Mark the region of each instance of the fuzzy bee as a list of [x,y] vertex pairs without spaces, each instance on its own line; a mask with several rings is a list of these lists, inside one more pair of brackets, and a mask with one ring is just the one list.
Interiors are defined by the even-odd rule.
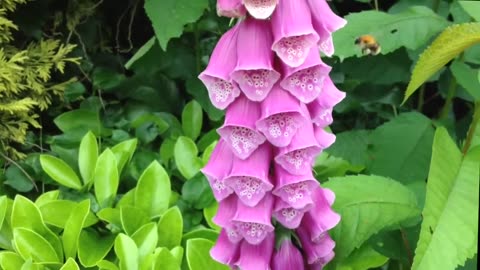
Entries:
[[381,46],[380,45],[372,35],[363,35],[355,39],[355,43],[354,44],[359,46],[361,49],[363,54],[366,55],[375,55],[379,54],[381,50]]

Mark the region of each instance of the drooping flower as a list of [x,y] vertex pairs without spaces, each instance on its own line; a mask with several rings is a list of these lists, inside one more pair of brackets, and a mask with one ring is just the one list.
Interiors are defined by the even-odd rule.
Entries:
[[257,19],[266,19],[271,16],[275,9],[277,5],[279,0],[242,0],[246,8],[251,16]]
[[216,4],[217,14],[218,16],[231,17],[243,17],[245,16],[247,12],[245,8],[242,3],[242,0],[217,0],[217,6]]
[[335,14],[330,8],[326,0],[307,0],[312,14],[312,24],[315,30],[319,36],[319,48],[324,54],[328,56],[332,56],[334,52],[334,49],[332,37],[332,33],[340,29],[346,25],[347,21]]
[[260,115],[260,105],[247,99],[246,97],[242,95],[237,98],[227,109],[226,113],[225,122],[223,126],[217,130],[220,135],[227,143],[238,158],[245,159],[249,157],[258,147],[260,145],[264,143],[266,139],[263,135],[256,130],[255,124]]
[[307,263],[311,265],[312,264],[316,264],[320,262],[325,262],[330,256],[335,246],[335,243],[327,233],[320,241],[316,243],[312,242],[310,238],[308,233],[304,227],[300,226],[296,231],[301,243],[303,251],[304,251],[307,259]]
[[252,244],[246,241],[244,241],[241,243],[239,260],[235,264],[240,270],[270,270],[270,262],[274,247],[275,243],[275,237],[274,233],[268,233],[263,241],[257,244]]
[[297,67],[291,67],[283,63],[283,70],[284,78],[281,82],[280,85],[303,103],[309,103],[316,99],[321,93],[324,81],[331,69],[328,65],[324,64],[321,60],[318,50],[313,49],[309,52],[308,56],[303,64]]
[[285,227],[289,229],[297,229],[300,224],[305,212],[309,211],[312,208],[313,204],[308,204],[304,207],[300,209],[293,208],[290,204],[286,202],[282,199],[277,197],[275,201],[274,210],[272,214],[275,219],[279,222]]
[[201,169],[202,172],[206,177],[211,187],[213,194],[217,201],[220,201],[229,196],[234,191],[230,187],[226,186],[224,181],[225,177],[229,174],[232,166],[233,154],[225,141],[221,139],[219,140],[212,153],[208,162],[205,167]]
[[238,259],[240,254],[240,242],[235,243],[230,241],[226,229],[221,229],[219,236],[214,247],[210,250],[210,254],[213,259],[221,263],[226,265],[233,266]]
[[275,169],[275,188],[272,193],[277,196],[278,196],[287,203],[293,208],[297,209],[301,209],[305,207],[310,204],[315,203],[312,199],[311,193],[318,188],[319,184],[313,176],[311,170],[306,171],[304,175],[294,175],[289,173],[276,163],[274,167]]
[[302,255],[298,249],[292,242],[289,237],[281,239],[280,248],[274,252],[273,258],[271,266],[273,270],[304,270],[305,267]]
[[237,196],[232,195],[219,202],[218,210],[216,214],[212,220],[215,224],[225,229],[226,232],[229,239],[232,243],[239,243],[244,237],[239,233],[237,229],[232,223],[232,218],[234,217],[237,210],[238,200]]
[[322,91],[318,97],[312,102],[307,105],[313,122],[320,127],[324,127],[330,125],[333,121],[332,115],[332,111],[333,107],[345,98],[345,93],[337,89],[332,80],[327,76],[324,80]]
[[271,219],[274,200],[272,194],[268,194],[254,207],[247,206],[240,201],[238,201],[236,211],[232,221],[233,226],[240,235],[249,243],[253,245],[257,245],[265,239],[269,233],[273,232],[274,228],[271,223]]
[[319,145],[322,150],[327,148],[331,146],[335,141],[336,140],[336,136],[333,134],[326,131],[321,127],[317,126],[314,126],[314,131],[315,137]]
[[252,101],[263,101],[273,86],[280,78],[280,74],[273,69],[274,53],[270,49],[273,39],[270,28],[270,21],[266,20],[256,20],[252,18],[247,18],[239,24],[238,42],[237,51],[237,64],[231,76],[233,80],[237,83],[245,95]]
[[312,26],[310,10],[305,0],[282,0],[276,9],[272,16],[272,30],[274,38],[272,49],[283,62],[292,67],[297,67],[303,64],[309,53],[311,48],[317,44],[319,37]]
[[240,94],[240,90],[236,84],[232,82],[230,75],[234,68],[237,59],[236,54],[238,27],[235,26],[224,34],[220,39],[212,53],[209,63],[206,69],[199,75],[199,79],[203,82],[207,89],[211,101],[214,106],[219,109],[226,109]]
[[261,104],[261,117],[256,123],[257,129],[264,134],[267,140],[273,145],[277,147],[284,147],[291,143],[292,138],[300,127],[308,122],[306,115],[308,112],[300,102],[277,84],[272,89],[266,99]]

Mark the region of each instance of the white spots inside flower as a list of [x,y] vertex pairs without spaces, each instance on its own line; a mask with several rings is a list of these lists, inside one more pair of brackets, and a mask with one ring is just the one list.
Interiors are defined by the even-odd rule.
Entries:
[[227,188],[223,179],[215,179],[213,185],[213,187],[215,190],[220,192],[226,190],[226,188]]
[[264,138],[258,133],[250,128],[236,126],[231,129],[229,137],[228,136],[231,145],[238,155],[242,156],[247,155],[247,156],[257,148],[261,144],[264,142]]
[[247,8],[251,14],[255,17],[263,19],[268,18],[272,13],[276,5],[278,0],[243,0],[244,3]]
[[319,108],[321,109],[317,110],[316,114],[312,119],[313,122],[319,124],[319,125],[328,124],[333,122],[332,112],[332,108]]
[[262,181],[259,179],[253,177],[249,177],[244,176],[240,177],[236,177],[234,181],[235,189],[236,190],[239,197],[242,197],[250,200],[251,199],[256,195],[263,193],[263,188]]
[[222,103],[227,102],[232,95],[234,91],[234,87],[232,83],[219,78],[214,78],[209,88],[209,89],[213,95],[216,102],[218,103]]
[[281,213],[285,221],[290,222],[294,219],[296,218],[299,213],[300,212],[296,209],[292,208],[284,208],[286,209],[282,209]]
[[280,76],[273,70],[261,69],[257,70],[244,70],[240,72],[240,76],[236,77],[236,81],[247,96],[248,97],[256,101],[263,100]]
[[305,181],[302,182],[288,185],[282,188],[284,195],[286,196],[287,202],[294,203],[299,202],[297,201],[302,201],[305,197],[306,196],[310,194],[310,193],[307,182]]
[[274,49],[277,53],[277,54],[284,62],[290,66],[298,66],[302,64],[305,60],[308,55],[310,49],[314,44],[309,36],[301,35],[303,36],[295,36],[287,37],[283,38],[274,45]]
[[236,226],[236,228],[250,244],[257,244],[261,242],[266,236],[268,232],[267,231],[267,226],[263,224],[252,222],[233,222]]
[[324,52],[325,54],[330,55],[333,53],[333,45],[332,38],[330,37],[326,39],[322,41],[321,41],[319,46],[320,50]]
[[294,118],[291,114],[287,113],[279,113],[281,114],[276,114],[269,117],[265,120],[266,124],[268,128],[268,134],[271,139],[276,139],[282,136],[286,138],[292,137],[300,126],[300,125]]
[[237,229],[238,228],[226,228],[227,236],[229,239],[231,241],[235,243],[240,241],[242,238],[242,237],[239,233]]
[[293,95],[298,97],[302,101],[309,102],[316,98],[321,93],[323,84],[325,77],[324,73],[321,72],[321,66],[315,66],[309,68],[298,71],[293,74],[287,78],[286,86]]

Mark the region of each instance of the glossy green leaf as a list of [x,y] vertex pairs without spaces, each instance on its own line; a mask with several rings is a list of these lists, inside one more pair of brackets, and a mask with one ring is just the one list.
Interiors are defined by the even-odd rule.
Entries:
[[118,270],[118,266],[113,263],[109,261],[103,260],[97,264],[99,270]]
[[119,183],[119,174],[117,168],[117,164],[114,153],[110,149],[106,149],[98,158],[95,171],[93,178],[94,179],[95,195],[99,204],[102,208],[107,207],[112,205],[116,195]]
[[58,199],[60,192],[59,190],[51,190],[53,191],[49,191],[42,194],[35,200],[35,204],[39,207],[40,207],[45,204]]
[[[73,210],[79,204],[73,201],[63,200],[57,200],[55,201],[51,201],[43,204],[39,208],[46,224],[52,225],[60,228],[64,228],[68,218]],[[95,224],[98,220],[95,215],[89,212],[86,220],[83,226],[86,227]]]
[[103,221],[114,225],[119,228],[122,228],[120,213],[120,209],[116,208],[104,208],[97,213],[97,216]]
[[183,31],[183,28],[185,24],[194,22],[202,15],[204,10],[208,7],[208,1],[206,0],[191,1],[187,0],[147,0],[144,7],[148,17],[150,18],[157,39],[161,47],[165,50],[167,49],[167,45],[170,39],[176,37],[180,37]]
[[88,185],[92,180],[93,175],[95,170],[96,163],[98,156],[98,146],[96,138],[94,134],[89,131],[83,138],[80,144],[79,150],[78,163],[80,174],[82,177],[84,185]]
[[71,111],[62,114],[54,119],[54,122],[61,131],[65,133],[72,131],[78,131],[80,130],[85,133],[91,131],[96,134],[99,135],[102,127],[98,113],[94,111],[83,109],[79,109]]
[[119,234],[116,239],[114,249],[117,256],[119,260],[119,270],[138,270],[139,258],[139,251],[135,243],[131,238],[124,234]]
[[157,245],[158,237],[158,231],[156,223],[148,223],[139,228],[136,232],[131,235],[131,237],[135,243],[138,248],[138,252],[140,261],[148,255],[153,253]]
[[88,199],[81,202],[74,208],[66,222],[62,238],[65,256],[74,258],[76,257],[77,249],[79,239],[82,228],[87,218],[87,216],[90,210],[90,202]]
[[168,247],[166,248],[171,249],[176,246],[180,245],[182,237],[183,231],[183,220],[182,215],[178,207],[173,207],[166,211],[160,219],[158,223],[158,246],[163,247]]
[[177,261],[178,266],[179,265],[182,265],[183,260],[184,250],[182,246],[178,246],[170,250],[170,253],[174,256]]
[[143,210],[152,218],[158,217],[168,208],[171,192],[170,180],[168,175],[162,166],[157,161],[153,161],[142,174],[138,181],[135,193],[135,206]]
[[370,245],[366,244],[352,252],[352,253],[348,258],[344,260],[336,266],[335,270],[361,270],[372,269],[383,266],[387,262],[389,258],[382,255],[376,251],[370,246]]
[[57,182],[62,185],[73,189],[80,190],[82,187],[80,180],[74,170],[62,160],[53,156],[47,155],[40,155],[40,162],[43,169],[51,178]]
[[73,258],[68,258],[65,264],[59,269],[62,270],[80,270],[79,266],[78,265]]
[[180,270],[180,265],[179,265],[177,260],[167,248],[160,247],[158,253],[157,258],[155,264],[155,270]]
[[200,210],[212,204],[215,200],[211,189],[207,179],[203,174],[198,174],[191,178],[185,183],[182,188],[182,198],[196,209]]
[[458,1],[459,3],[468,14],[478,22],[480,22],[480,3],[477,1]]
[[203,270],[207,269],[212,270],[227,270],[230,268],[227,266],[219,263],[213,260],[210,256],[209,251],[213,247],[214,243],[208,240],[204,239],[191,239],[187,241],[186,248],[186,256],[188,265],[190,270]]
[[4,270],[16,270],[20,269],[24,262],[24,261],[21,256],[14,252],[7,251],[3,251],[1,252],[0,253],[0,268]]
[[198,173],[202,166],[202,161],[197,157],[198,153],[198,150],[195,144],[191,139],[187,137],[182,136],[178,138],[174,148],[174,156],[177,167],[180,172],[186,179],[190,179]]
[[127,234],[131,235],[141,227],[146,224],[150,221],[150,217],[141,209],[134,207],[128,206],[124,206],[120,208],[120,216],[122,227]]
[[82,231],[79,239],[78,250],[78,257],[81,264],[85,267],[93,267],[104,258],[109,252],[113,246],[115,239],[115,235],[107,235],[104,237],[99,236],[97,232],[88,229]]
[[29,229],[23,228],[14,228],[14,240],[15,246],[18,252],[24,259],[33,258],[34,261],[48,263],[61,262],[57,255],[55,250],[49,242],[39,234]]
[[379,176],[373,176],[360,175],[356,176],[350,176],[333,178],[329,181],[323,184],[323,187],[331,189],[335,192],[336,198],[333,207],[335,211],[341,215],[341,221],[332,231],[332,236],[336,243],[335,251],[337,260],[341,260],[347,257],[354,249],[359,247],[368,239],[373,235],[383,229],[398,225],[408,220],[419,216],[420,212],[415,195],[407,188],[398,182]]
[[134,206],[135,202],[135,196],[136,188],[133,188],[128,191],[128,192],[124,194],[117,204],[116,207],[119,208],[123,206]]
[[116,160],[117,162],[117,166],[119,174],[121,173],[124,167],[132,158],[136,148],[138,140],[136,139],[131,139],[122,142],[118,144],[111,148],[111,150],[115,155]]
[[153,37],[147,41],[129,60],[125,65],[126,70],[127,69],[130,69],[135,62],[140,59],[152,48],[156,41],[155,37]]
[[182,112],[182,127],[185,134],[193,140],[195,141],[198,137],[200,135],[203,123],[203,112],[202,108],[198,102],[193,100],[186,104]]
[[219,231],[221,230],[221,227],[220,227],[213,222],[213,218],[216,214],[218,209],[218,204],[215,200],[215,202],[210,205],[210,206],[203,209],[203,214],[206,221],[209,226],[213,229]]
[[0,199],[0,228],[2,228],[4,221],[6,217],[8,205],[8,198],[5,196],[1,196]]
[[[44,264],[36,263],[33,262],[32,258],[27,259],[20,269],[21,270],[45,270]],[[48,263],[45,265],[55,265],[53,266],[61,265],[61,263],[51,263],[53,264]]]
[[184,234],[182,240],[182,245],[185,245],[188,240],[193,239],[200,238],[209,240],[213,242],[217,240],[219,233],[220,232],[211,229],[201,228],[200,229],[196,229]]
[[218,142],[219,141],[214,141],[213,143],[206,147],[202,155],[202,161],[205,166],[207,164],[209,159]]
[[479,199],[480,147],[478,147],[464,157],[444,127],[436,129],[431,166],[427,183],[427,190],[422,226],[413,264],[412,269],[454,269],[459,265],[463,265],[468,258],[472,258],[477,252]]
[[347,160],[350,164],[355,165],[361,165],[366,166],[368,159],[367,151],[369,143],[369,136],[370,132],[366,130],[353,130],[336,134],[336,139],[334,144],[325,150],[325,151],[334,156]]
[[478,70],[472,68],[463,62],[461,61],[455,61],[450,65],[450,69],[458,84],[462,86],[475,100],[480,100],[480,81],[477,80]]

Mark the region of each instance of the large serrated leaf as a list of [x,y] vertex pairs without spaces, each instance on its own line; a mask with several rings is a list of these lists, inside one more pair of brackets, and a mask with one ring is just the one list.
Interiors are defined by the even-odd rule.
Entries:
[[403,47],[414,50],[419,48],[425,44],[432,36],[439,32],[447,26],[448,22],[428,8],[420,6],[415,6],[396,14],[390,14],[373,10],[350,14],[345,17],[348,22],[346,26],[333,34],[333,38],[335,47],[335,54],[341,58],[347,58],[355,55],[359,55],[360,51],[354,44],[355,39],[362,35],[369,34],[374,36],[382,46],[382,55],[391,52],[397,49]]
[[455,57],[469,47],[477,43],[480,43],[480,23],[465,23],[463,24],[453,25],[444,30],[422,54],[415,66],[408,86],[405,95],[404,102],[431,76],[434,74]]
[[448,134],[447,130],[442,127],[437,130],[434,141],[432,158],[428,180],[425,207],[423,211],[423,221],[412,269],[417,270],[428,270],[432,269],[443,270],[455,269],[459,265],[463,265],[468,258],[472,258],[477,252],[479,196],[480,148],[470,152],[462,158],[462,154]]
[[152,23],[153,29],[161,47],[166,51],[168,42],[172,38],[181,36],[185,24],[194,22],[202,15],[204,10],[208,7],[208,0],[197,0],[193,1],[189,0],[146,0],[144,8]]
[[359,247],[374,234],[388,227],[399,225],[403,222],[419,216],[420,212],[415,195],[409,189],[398,182],[384,177],[376,176],[359,175],[357,176],[352,176],[333,178],[322,185],[334,191],[336,195],[336,199],[333,208],[340,214],[342,218],[340,222],[332,231],[332,236],[336,242],[336,246],[335,250],[337,261],[346,258],[354,249]]

